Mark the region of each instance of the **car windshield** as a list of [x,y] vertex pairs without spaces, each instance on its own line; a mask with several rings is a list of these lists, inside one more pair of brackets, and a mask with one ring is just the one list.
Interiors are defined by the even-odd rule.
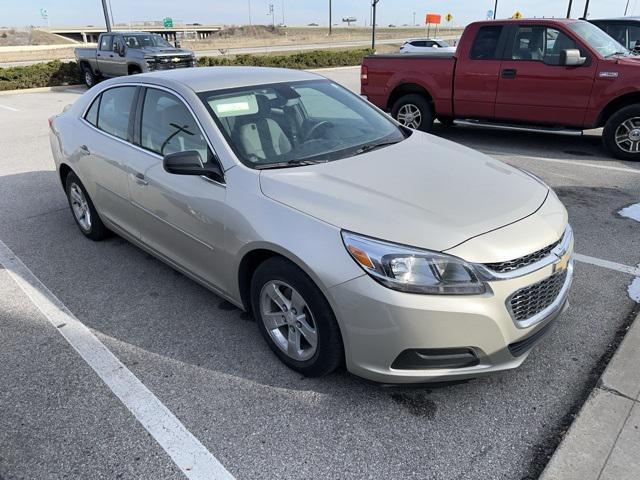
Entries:
[[143,35],[125,35],[124,40],[126,44],[129,48],[159,47],[171,47],[173,46],[160,35],[156,34],[145,34]]
[[629,54],[630,52],[623,46],[598,27],[585,21],[581,21],[579,22],[574,22],[569,24],[570,29],[574,31],[581,39],[605,58],[617,54]]
[[201,98],[238,157],[244,164],[256,169],[292,167],[298,165],[331,161],[356,155],[402,141],[410,134],[364,100],[331,81],[326,80],[308,81],[256,86],[200,94]]

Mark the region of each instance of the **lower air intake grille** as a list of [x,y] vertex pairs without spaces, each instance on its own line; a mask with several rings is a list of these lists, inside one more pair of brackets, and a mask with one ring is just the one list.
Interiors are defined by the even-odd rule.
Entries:
[[517,321],[524,321],[539,313],[552,304],[558,296],[566,280],[567,271],[563,270],[542,281],[519,290],[512,295],[508,301],[508,305],[513,318]]

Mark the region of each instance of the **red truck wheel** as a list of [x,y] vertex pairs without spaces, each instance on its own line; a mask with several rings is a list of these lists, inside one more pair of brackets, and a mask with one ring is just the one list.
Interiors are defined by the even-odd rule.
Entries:
[[613,114],[606,123],[603,132],[603,140],[606,147],[613,156],[620,159],[634,161],[640,161],[640,104],[635,104],[626,107]]
[[400,124],[410,128],[427,132],[431,131],[434,120],[433,110],[431,104],[422,96],[418,94],[408,94],[398,99],[393,106],[391,112],[393,118],[397,120]]

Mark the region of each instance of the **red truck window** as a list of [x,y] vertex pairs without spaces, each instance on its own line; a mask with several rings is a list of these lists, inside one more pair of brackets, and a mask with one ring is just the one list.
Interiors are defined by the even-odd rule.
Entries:
[[503,26],[484,26],[479,29],[473,44],[470,54],[470,58],[474,60],[489,60],[498,58],[498,47],[499,41],[502,31]]
[[510,58],[513,60],[518,60],[541,61],[548,65],[560,65],[560,54],[562,50],[579,48],[573,40],[563,33],[556,29],[544,26],[520,26],[517,31]]

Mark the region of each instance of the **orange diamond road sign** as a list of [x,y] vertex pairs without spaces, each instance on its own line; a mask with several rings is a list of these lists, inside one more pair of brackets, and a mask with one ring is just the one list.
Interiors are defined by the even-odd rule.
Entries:
[[520,19],[524,16],[518,11],[517,11],[513,14],[512,19]]
[[445,16],[445,20],[448,22],[451,22],[453,19],[453,15],[450,13],[449,13]]

